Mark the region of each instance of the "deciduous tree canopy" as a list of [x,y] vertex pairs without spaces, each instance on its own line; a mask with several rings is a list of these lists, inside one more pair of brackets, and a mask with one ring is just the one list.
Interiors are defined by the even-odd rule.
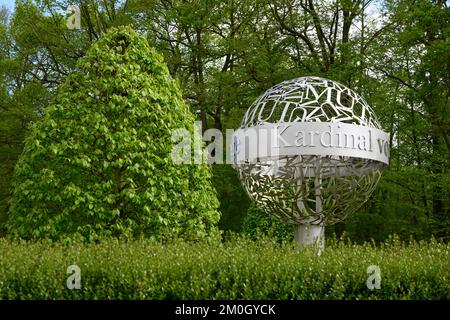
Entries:
[[180,237],[190,239],[200,239],[218,235],[215,225],[219,219],[216,196],[210,182],[210,169],[205,165],[175,165],[171,159],[173,130],[182,127],[194,133],[194,118],[188,107],[183,101],[178,87],[171,77],[160,55],[148,45],[146,40],[127,27],[112,30],[92,46],[59,88],[53,104],[45,109],[45,116],[36,122],[24,144],[24,150],[17,163],[14,177],[15,187],[12,198],[8,225],[10,233],[25,238],[49,237],[54,238],[69,237],[77,233],[90,240],[105,236],[145,236],[159,238]]
[[[446,1],[440,0],[332,0],[202,0],[190,1],[144,0],[80,1],[81,30],[68,30],[64,11],[73,1],[17,0],[14,12],[0,11],[0,183],[0,231],[5,224],[12,190],[12,172],[22,148],[28,125],[51,110],[46,108],[69,73],[77,70],[76,62],[110,27],[129,24],[163,55],[171,75],[178,79],[185,99],[203,125],[203,130],[210,128],[237,128],[245,110],[262,92],[283,80],[310,75],[322,76],[343,83],[362,95],[375,111],[385,129],[391,136],[391,163],[370,201],[344,224],[337,225],[335,231],[340,235],[345,230],[352,239],[360,241],[371,239],[382,240],[393,232],[403,237],[428,238],[431,234],[448,240],[450,229],[450,164],[449,123],[450,71],[449,9]],[[213,169],[213,184],[218,193],[222,217],[218,225],[225,230],[240,231],[249,203],[232,168],[217,164]]]

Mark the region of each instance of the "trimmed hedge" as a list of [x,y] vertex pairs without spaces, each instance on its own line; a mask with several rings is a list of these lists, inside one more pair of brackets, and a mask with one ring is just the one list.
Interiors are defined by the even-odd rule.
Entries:
[[[435,241],[404,244],[395,239],[380,245],[329,244],[320,257],[311,250],[297,252],[291,243],[277,244],[274,240],[260,239],[256,242],[240,238],[214,244],[181,242],[169,244],[156,243],[149,240],[139,240],[127,243],[116,240],[103,241],[97,244],[68,244],[46,241],[35,242],[0,240],[0,299],[450,299],[449,267],[450,245]],[[66,286],[68,266],[75,264],[81,268],[81,290],[69,290]],[[381,270],[381,289],[369,290],[366,285],[368,276],[367,269],[368,265],[378,265]]]

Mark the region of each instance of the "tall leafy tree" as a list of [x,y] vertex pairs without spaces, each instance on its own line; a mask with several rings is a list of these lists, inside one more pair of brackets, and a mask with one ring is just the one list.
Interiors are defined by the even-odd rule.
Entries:
[[[56,88],[75,67],[77,59],[85,55],[87,48],[110,27],[132,23],[164,57],[172,76],[178,79],[186,100],[205,130],[212,127],[221,129],[238,127],[245,110],[266,89],[283,80],[304,75],[319,75],[343,82],[363,95],[376,112],[385,128],[391,135],[391,167],[384,174],[372,199],[353,217],[334,228],[339,235],[346,229],[352,239],[363,240],[371,238],[382,240],[392,233],[423,238],[433,234],[448,238],[449,205],[448,106],[448,4],[441,0],[360,0],[356,1],[288,0],[170,0],[118,0],[106,1],[84,0],[17,0],[14,14],[7,20],[1,14],[0,65],[0,170],[3,178],[0,182],[0,217],[6,210],[11,191],[12,170],[23,147],[23,140],[29,124],[42,115]],[[240,230],[249,202],[233,169],[226,165],[215,165],[213,183],[218,191],[222,216],[219,224],[222,229]],[[66,29],[64,12],[69,4],[79,5],[82,17],[80,30]]]
[[90,240],[106,236],[146,236],[161,239],[180,237],[188,239],[202,239],[219,235],[216,226],[220,216],[217,210],[218,202],[210,180],[210,169],[205,165],[173,164],[171,157],[173,147],[172,132],[182,127],[194,135],[194,118],[187,105],[183,102],[179,88],[171,77],[159,54],[149,47],[147,41],[129,28],[114,29],[94,44],[60,88],[54,104],[46,109],[46,114],[35,126],[25,142],[25,146],[15,171],[15,188],[11,204],[8,224],[9,232],[23,238],[49,237],[59,239],[78,234]]
[[352,233],[360,239],[371,237],[382,240],[390,233],[397,233],[405,237],[425,238],[432,235],[448,239],[449,235],[450,204],[449,161],[450,157],[448,141],[450,107],[449,102],[449,55],[450,49],[448,17],[450,13],[445,1],[426,1],[394,0],[385,2],[383,31],[372,41],[368,57],[368,70],[380,85],[376,88],[371,88],[380,111],[379,116],[391,134],[391,167],[384,175],[372,201],[367,204],[365,214],[355,218]]

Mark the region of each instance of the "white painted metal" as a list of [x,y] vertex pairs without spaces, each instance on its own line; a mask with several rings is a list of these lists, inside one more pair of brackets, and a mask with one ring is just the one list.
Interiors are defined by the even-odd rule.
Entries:
[[325,238],[324,233],[324,226],[321,224],[294,224],[294,238],[299,248],[306,246],[312,245],[316,245],[318,250],[319,255],[323,251]]
[[294,225],[294,236],[299,246],[317,243],[320,252],[324,246],[324,226],[341,221],[354,212],[366,201],[375,188],[383,170],[389,164],[389,135],[383,131],[374,112],[361,96],[349,88],[334,81],[317,77],[303,77],[283,82],[269,89],[254,102],[247,111],[242,121],[240,129],[234,134],[232,147],[234,163],[246,191],[261,209],[283,221]]
[[235,132],[233,140],[235,144],[233,150],[237,154],[233,155],[236,165],[244,163],[254,163],[260,160],[267,159],[274,160],[284,156],[308,155],[353,157],[378,161],[389,165],[389,135],[380,129],[365,126],[334,122],[294,122],[292,123],[260,124],[249,128],[239,129]]

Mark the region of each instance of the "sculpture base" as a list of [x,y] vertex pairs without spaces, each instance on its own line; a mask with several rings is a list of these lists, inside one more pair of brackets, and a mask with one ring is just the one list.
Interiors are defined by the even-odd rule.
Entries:
[[317,245],[319,255],[324,248],[324,242],[325,238],[324,233],[324,226],[321,224],[298,224],[294,226],[294,238],[297,243],[299,248],[304,247],[302,246]]

